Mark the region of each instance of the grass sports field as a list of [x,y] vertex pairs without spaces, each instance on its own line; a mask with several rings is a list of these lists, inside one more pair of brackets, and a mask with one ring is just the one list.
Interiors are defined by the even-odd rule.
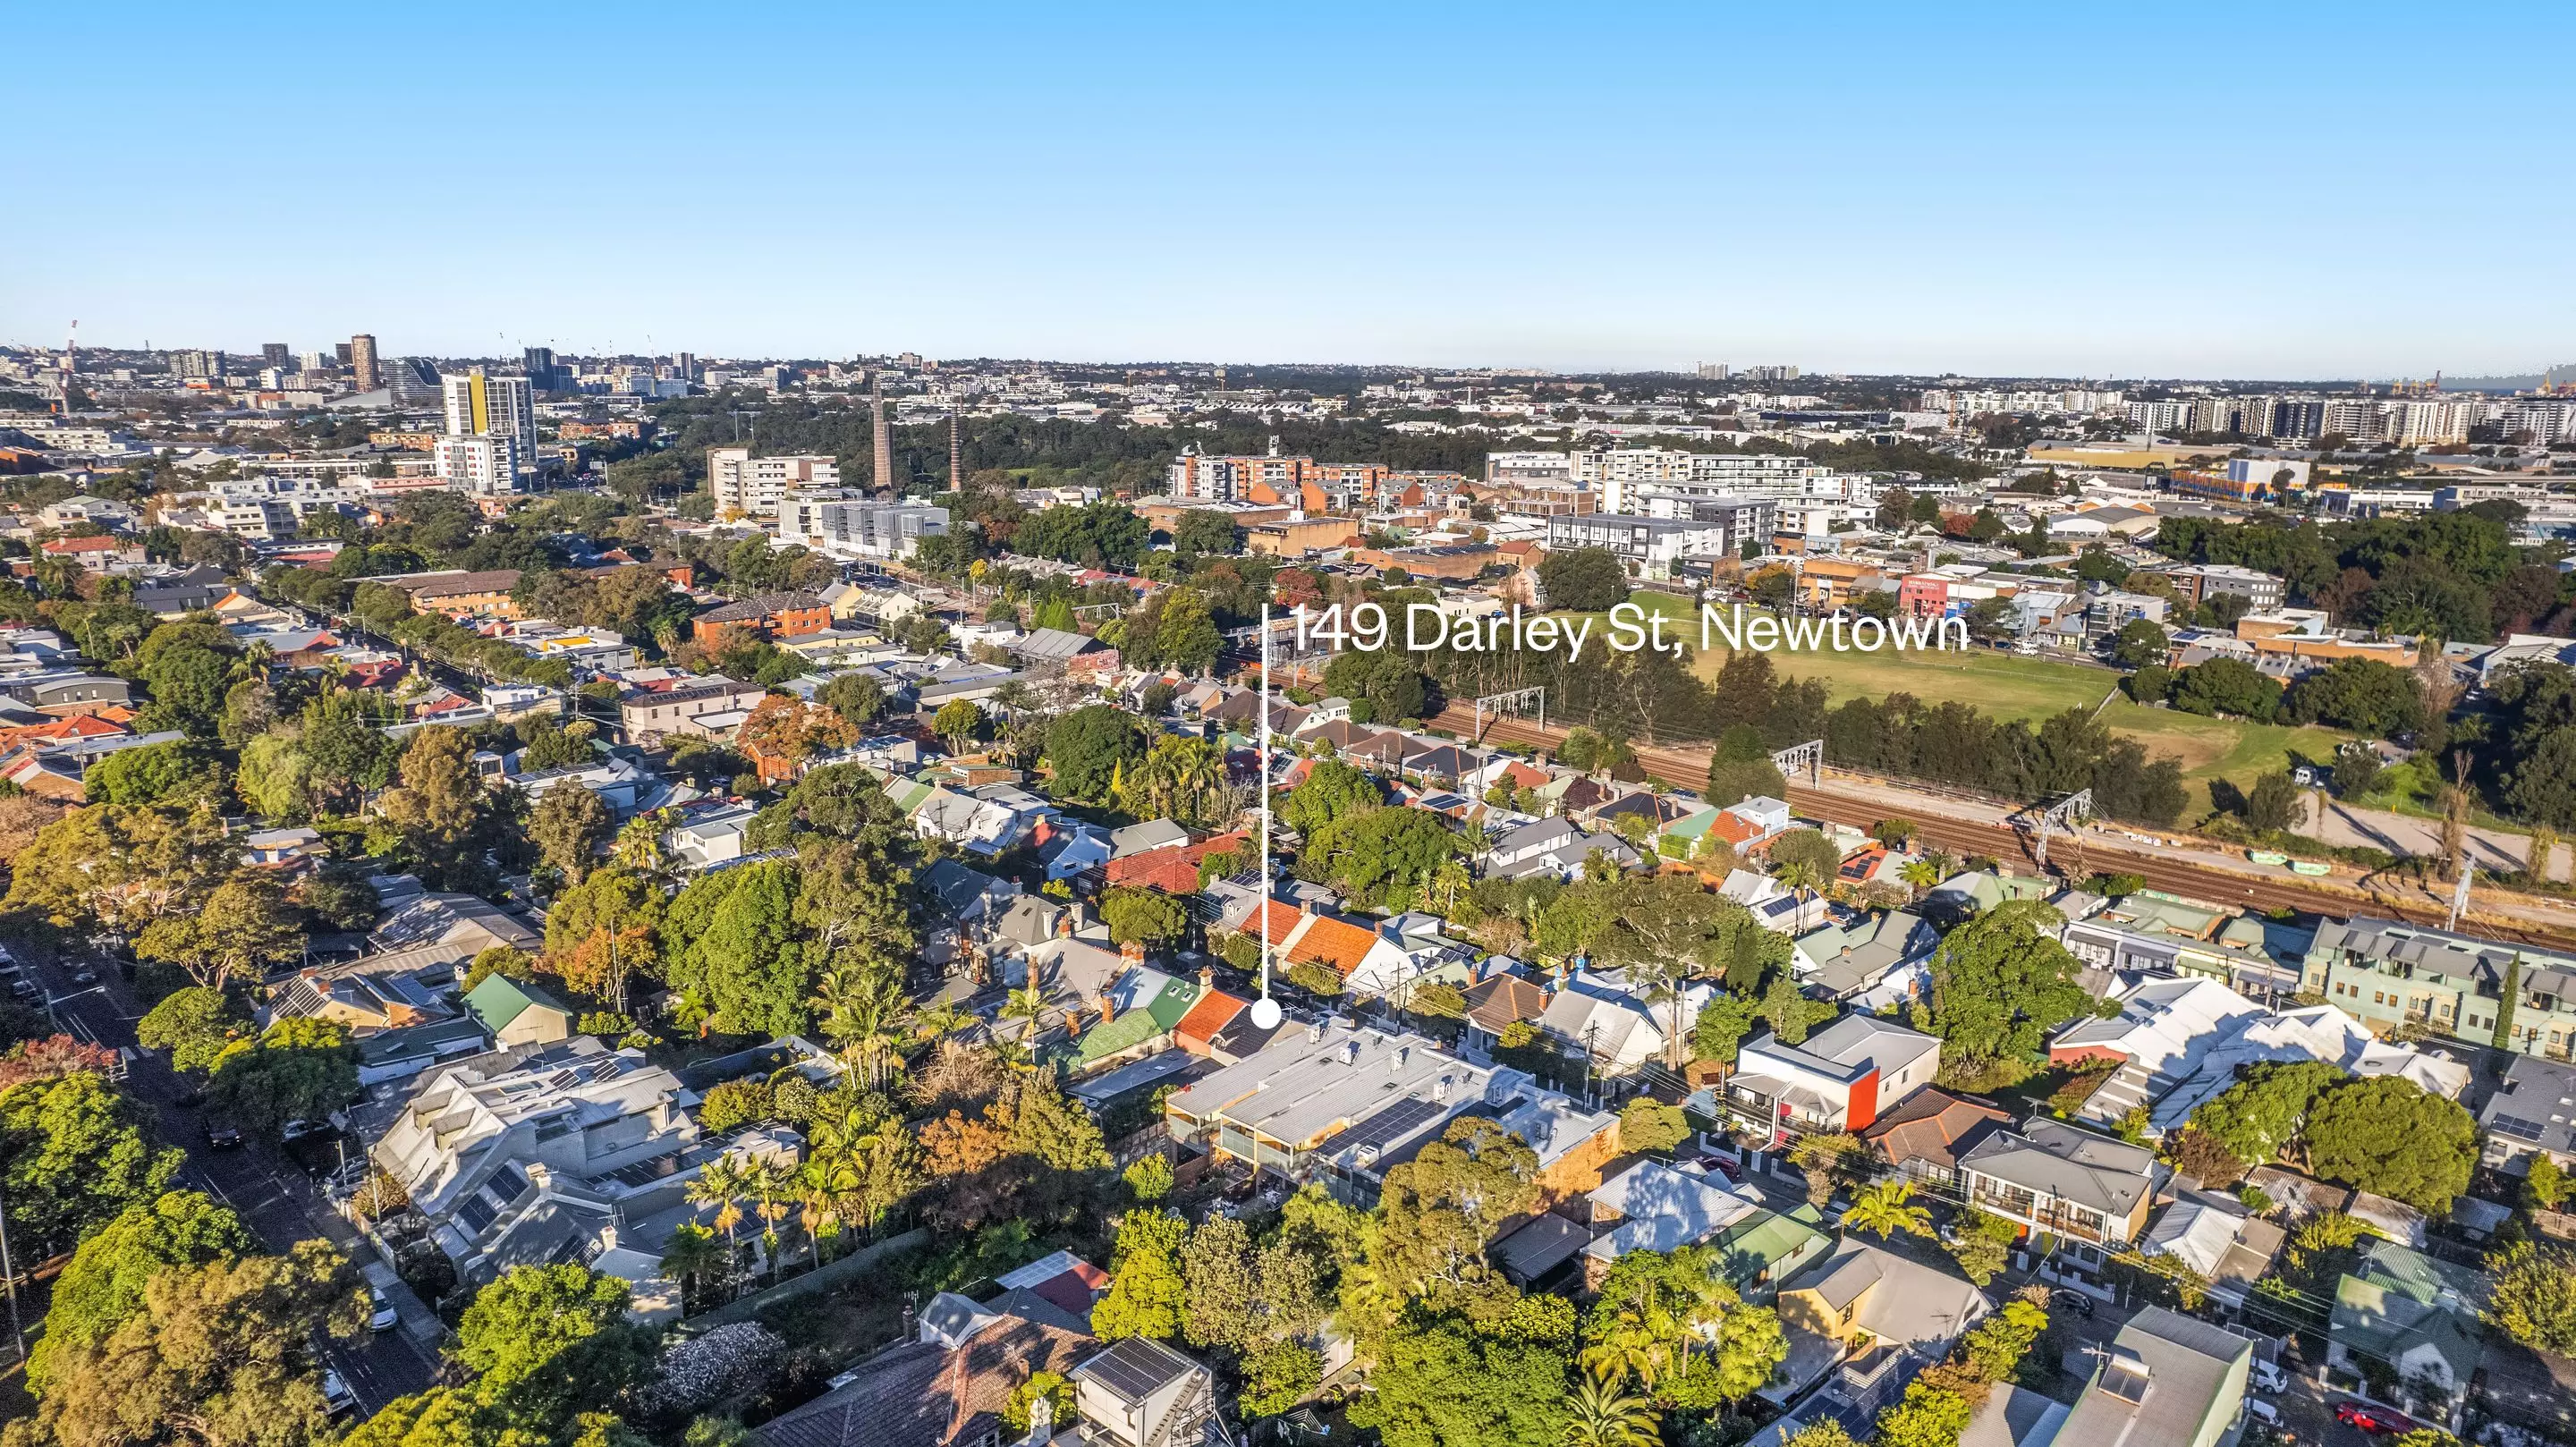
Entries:
[[[1910,653],[1772,654],[1782,676],[1822,679],[1834,700],[1905,692],[1927,701],[1963,700],[1999,718],[2034,721],[2070,708],[2094,711],[2114,689],[2119,676],[2109,669],[1982,651],[1966,654]],[[2208,811],[2208,782],[2220,778],[2248,788],[2258,775],[2286,767],[2294,753],[2310,761],[2326,761],[2346,735],[2327,728],[2260,725],[2141,706],[2123,696],[2112,699],[2099,717],[2116,732],[2138,738],[2153,756],[2173,756],[2181,762],[2192,796],[2187,818]],[[1701,653],[1694,665],[1705,676],[1712,678],[1727,656],[1723,648]]]

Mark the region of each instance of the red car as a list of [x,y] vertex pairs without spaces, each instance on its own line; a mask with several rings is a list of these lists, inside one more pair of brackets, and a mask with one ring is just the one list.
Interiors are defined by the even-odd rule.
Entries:
[[2415,1430],[2418,1425],[2406,1416],[2389,1409],[2371,1406],[2355,1401],[2345,1401],[2337,1404],[2334,1410],[2337,1420],[2353,1426],[2370,1435],[2401,1434]]

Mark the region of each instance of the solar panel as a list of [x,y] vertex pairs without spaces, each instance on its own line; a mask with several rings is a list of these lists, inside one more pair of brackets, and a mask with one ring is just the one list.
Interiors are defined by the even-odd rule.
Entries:
[[2496,1115],[2491,1122],[2493,1128],[2504,1133],[2527,1139],[2537,1140],[2545,1136],[2547,1128],[2533,1121],[2509,1115]]
[[493,1195],[496,1203],[505,1205],[526,1189],[528,1184],[527,1177],[513,1164],[504,1164],[494,1172],[484,1189]]
[[1398,1101],[1365,1121],[1351,1132],[1346,1142],[1349,1146],[1383,1146],[1401,1138],[1445,1113],[1444,1107],[1419,1098],[1409,1097]]

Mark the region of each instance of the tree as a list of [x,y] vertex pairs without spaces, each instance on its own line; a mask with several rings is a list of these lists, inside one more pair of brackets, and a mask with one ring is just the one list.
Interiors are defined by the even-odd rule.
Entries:
[[1156,737],[1143,758],[1127,768],[1113,793],[1127,811],[1143,819],[1168,818],[1192,827],[1230,825],[1238,807],[1229,780],[1223,750],[1215,743],[1194,737],[1166,734]]
[[1370,1262],[1382,1284],[1402,1294],[1427,1296],[1436,1306],[1484,1291],[1490,1282],[1483,1249],[1499,1225],[1536,1202],[1537,1154],[1490,1119],[1461,1117],[1411,1160],[1388,1169],[1382,1196],[1382,1228]]
[[1559,1447],[1568,1417],[1566,1373],[1556,1345],[1485,1333],[1455,1318],[1435,1318],[1423,1324],[1401,1319],[1384,1335],[1371,1376],[1371,1391],[1353,1398],[1347,1411],[1353,1424],[1376,1430],[1385,1447]]
[[1117,886],[1104,891],[1100,901],[1101,914],[1110,931],[1113,942],[1121,944],[1136,941],[1152,944],[1167,944],[1180,938],[1187,928],[1188,916],[1178,901],[1156,889],[1132,886]]
[[2550,1154],[2544,1151],[2534,1153],[2527,1167],[2525,1179],[2525,1194],[2531,1205],[2537,1210],[2554,1211],[2569,1192],[2567,1177]]
[[1427,680],[1408,651],[1392,648],[1353,650],[1338,653],[1326,667],[1323,683],[1326,694],[1351,700],[1353,721],[1391,723],[1422,718],[1429,712]]
[[258,979],[267,965],[302,955],[306,941],[297,909],[288,901],[282,883],[268,871],[243,869],[214,889],[195,914],[157,919],[144,929],[135,946],[138,957],[180,966],[199,986],[220,991],[237,975]]
[[173,1070],[199,1073],[210,1069],[227,1045],[250,1032],[254,1023],[234,1005],[232,998],[221,990],[192,985],[173,992],[148,1011],[137,1023],[137,1040],[144,1048],[166,1050]]
[[568,882],[578,884],[589,871],[593,859],[615,831],[616,819],[604,801],[590,789],[573,782],[550,788],[530,812],[526,835],[538,848],[542,860],[562,872]]
[[1176,518],[1171,534],[1173,551],[1186,563],[1202,554],[1233,555],[1240,545],[1241,532],[1231,514],[1205,509],[1192,509],[1182,513]]
[[1054,790],[1062,797],[1087,802],[1107,800],[1123,768],[1144,756],[1146,743],[1134,717],[1109,705],[1090,705],[1067,714],[1048,731],[1045,754]]
[[1612,553],[1602,548],[1579,548],[1547,554],[1539,566],[1539,576],[1548,608],[1584,612],[1600,612],[1628,599],[1630,589],[1624,567]]
[[2517,1342],[2560,1356],[2576,1354],[2576,1256],[2557,1246],[2539,1246],[2524,1239],[2489,1257],[2484,1265],[2492,1285],[2483,1317]]
[[1981,1063],[2034,1058],[2046,1036],[2062,1024],[2093,1012],[2097,1003],[2078,981],[2080,962],[2054,938],[2064,919],[2057,909],[2037,901],[2007,901],[1945,935],[1931,962],[1930,1030],[1943,1038],[1951,1054]]
[[1666,1153],[1689,1138],[1692,1133],[1682,1110],[1640,1094],[1621,1111],[1618,1139],[1622,1150],[1656,1154]]
[[159,806],[110,805],[76,808],[42,830],[15,858],[6,907],[36,911],[60,928],[99,924],[138,934],[155,921],[194,913],[209,889],[238,863],[239,846],[231,841],[219,815],[204,804],[185,810]]
[[134,805],[163,804],[185,807],[202,801],[220,806],[229,792],[224,770],[205,744],[175,739],[166,743],[119,750],[90,765],[83,778],[88,802]]
[[1873,1232],[1885,1240],[1897,1233],[1928,1237],[1932,1235],[1929,1214],[1924,1207],[1911,1204],[1914,1188],[1910,1181],[1890,1180],[1863,1190],[1855,1195],[1843,1222],[1847,1229]]
[[363,1326],[365,1300],[357,1268],[322,1240],[307,1240],[282,1256],[246,1256],[162,1269],[148,1278],[140,1308],[100,1342],[71,1344],[50,1359],[53,1387],[41,1401],[34,1425],[36,1439],[70,1447],[124,1447],[128,1443],[182,1441],[214,1446],[298,1447],[330,1440],[330,1422],[312,1347],[318,1334],[349,1335]]
[[1288,791],[1278,806],[1278,819],[1303,835],[1313,835],[1327,825],[1383,806],[1383,798],[1378,782],[1365,772],[1338,759],[1316,759],[1304,780]]
[[155,1148],[145,1131],[146,1113],[96,1072],[80,1071],[47,1080],[31,1081],[0,1090],[0,1180],[5,1182],[8,1223],[15,1251],[38,1253],[33,1260],[70,1247],[132,1206],[148,1204],[160,1196],[181,1167],[185,1154],[174,1148]]
[[1246,1358],[1243,1364],[1245,1382],[1237,1404],[1251,1417],[1271,1417],[1287,1412],[1321,1386],[1323,1360],[1319,1353],[1299,1341],[1281,1341],[1263,1347]]
[[2220,657],[2178,671],[2171,701],[2176,709],[2205,716],[2236,715],[2255,723],[2271,723],[2282,702],[2281,686],[2242,659]]
[[458,889],[478,880],[481,872],[478,843],[490,809],[490,797],[473,765],[471,740],[459,729],[434,724],[416,732],[403,752],[397,770],[399,784],[382,795],[378,806],[382,816],[400,833],[425,882],[435,889]]
[[1837,1419],[1826,1417],[1804,1426],[1784,1439],[1783,1447],[1858,1447],[1849,1432]]
[[30,1388],[40,1397],[47,1392],[54,1361],[76,1350],[97,1346],[143,1309],[149,1281],[162,1270],[232,1260],[255,1251],[257,1244],[235,1214],[199,1192],[167,1192],[150,1203],[130,1206],[82,1242],[55,1281],[50,1307],[28,1366]]
[[334,1020],[290,1016],[277,1019],[254,1041],[237,1041],[217,1059],[209,1081],[209,1094],[249,1128],[274,1137],[289,1120],[318,1120],[357,1099],[361,1093],[358,1077],[359,1052],[346,1025]]
[[955,699],[942,706],[933,717],[932,731],[940,737],[952,753],[963,753],[968,745],[974,742],[985,728],[985,716],[981,706],[971,700]]
[[2300,1139],[2319,1095],[2346,1077],[2338,1067],[2318,1060],[2261,1064],[2252,1068],[2243,1079],[2196,1109],[2190,1120],[2191,1133],[2203,1137],[2235,1159],[2238,1172],[2267,1163]]
[[2305,806],[2303,795],[2286,771],[2272,771],[2260,776],[2246,797],[2244,816],[2248,828],[2264,834],[2293,830],[2303,821]]
[[1941,1390],[1918,1380],[1908,1386],[1900,1402],[1880,1411],[1872,1447],[1955,1447],[1973,1415],[1971,1405],[1956,1393]]
[[1804,864],[1819,882],[1832,879],[1839,868],[1842,857],[1840,849],[1816,829],[1796,828],[1784,832],[1775,838],[1768,851],[1777,871]]
[[1412,901],[1414,885],[1456,855],[1460,841],[1439,815],[1412,809],[1377,809],[1342,819],[1309,833],[1299,860],[1300,876],[1330,880],[1352,900],[1363,905],[1392,907]]
[[1156,594],[1126,619],[1128,641],[1122,650],[1130,664],[1173,669],[1192,674],[1204,674],[1213,666],[1222,647],[1222,637],[1211,614],[1206,594],[1194,586],[1173,586]]
[[601,1410],[651,1369],[651,1338],[625,1320],[630,1296],[626,1282],[576,1263],[512,1268],[478,1292],[460,1320],[453,1354],[458,1363],[477,1374],[476,1398],[514,1427],[543,1434],[559,1430],[581,1412]]
[[664,918],[662,941],[667,982],[684,993],[708,1027],[730,1033],[784,1035],[803,1029],[812,973],[794,916],[800,880],[797,860],[774,859],[692,881],[673,902]]
[[2169,653],[2170,639],[2165,629],[2151,620],[2140,618],[2123,625],[2115,637],[2112,652],[2113,659],[2123,667],[2141,669],[2164,663]]
[[1163,1156],[1157,1154],[1141,1157],[1126,1169],[1122,1177],[1134,1200],[1140,1205],[1152,1206],[1168,1195],[1174,1182],[1171,1166]]
[[855,729],[864,730],[874,726],[884,716],[886,701],[883,685],[873,676],[856,672],[839,675],[826,682],[816,695],[816,701],[834,712]]
[[657,933],[666,910],[662,891],[630,868],[613,863],[590,871],[557,896],[546,915],[546,949],[550,966],[575,989],[607,1001],[615,1010],[625,1010],[628,980],[657,971],[663,958]]
[[1203,1347],[1220,1347],[1242,1356],[1257,1346],[1267,1337],[1262,1323],[1251,1234],[1239,1218],[1215,1213],[1191,1232],[1179,1255],[1185,1289],[1183,1332],[1189,1343]]
[[1655,1428],[1656,1415],[1649,1399],[1627,1393],[1616,1376],[1597,1372],[1585,1372],[1577,1382],[1567,1401],[1568,1413],[1563,1438],[1564,1447],[1654,1447],[1661,1439]]
[[1180,1215],[1162,1209],[1138,1208],[1119,1219],[1110,1290],[1095,1304],[1091,1319],[1092,1334],[1105,1341],[1134,1336],[1170,1341],[1182,1328],[1187,1289],[1181,1267],[1180,1250],[1188,1228]]
[[2458,1196],[2465,1193],[2478,1158],[2475,1119],[2458,1103],[2427,1093],[2403,1076],[2385,1076],[2350,1082],[2327,1093],[2311,1112],[2306,1131],[2310,1166],[2318,1176],[2410,1204],[2430,1215],[2444,1215]]
[[2300,677],[2289,689],[2284,701],[2290,720],[2299,724],[2323,723],[2385,738],[2419,728],[2424,721],[2423,688],[2413,673],[2370,659],[2342,659]]
[[1751,1002],[1739,996],[1720,991],[1703,1005],[1696,1019],[1692,1035],[1692,1051],[1694,1060],[1731,1065],[1736,1058],[1740,1042],[1750,1031],[1756,1017]]

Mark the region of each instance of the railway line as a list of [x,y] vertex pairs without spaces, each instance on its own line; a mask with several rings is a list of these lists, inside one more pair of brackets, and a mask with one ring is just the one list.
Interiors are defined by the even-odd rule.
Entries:
[[[2446,904],[2418,888],[2343,879],[2310,881],[2229,868],[2118,836],[2090,832],[2053,848],[2055,866],[2075,865],[2078,873],[2132,873],[2157,889],[2216,904],[2344,917],[2366,914],[2439,927],[2447,920]],[[1901,786],[1881,784],[1836,787],[1831,778],[1821,787],[1791,782],[1788,801],[1800,815],[1866,829],[1891,816],[1913,821],[1920,837],[1948,853],[2032,861],[2030,838],[2005,822],[1963,816],[1962,811],[1998,807],[1986,801],[1904,789],[1901,803],[1885,796]],[[2506,942],[2576,952],[2576,925],[2533,917],[2487,894],[2474,898],[2462,931]],[[1687,786],[1705,776],[1712,755],[1708,749],[1636,743],[1634,755],[1650,775]],[[1486,720],[1482,740],[1555,748],[1570,730],[1508,717]],[[1465,738],[1477,725],[1472,712],[1453,704],[1427,723]]]

